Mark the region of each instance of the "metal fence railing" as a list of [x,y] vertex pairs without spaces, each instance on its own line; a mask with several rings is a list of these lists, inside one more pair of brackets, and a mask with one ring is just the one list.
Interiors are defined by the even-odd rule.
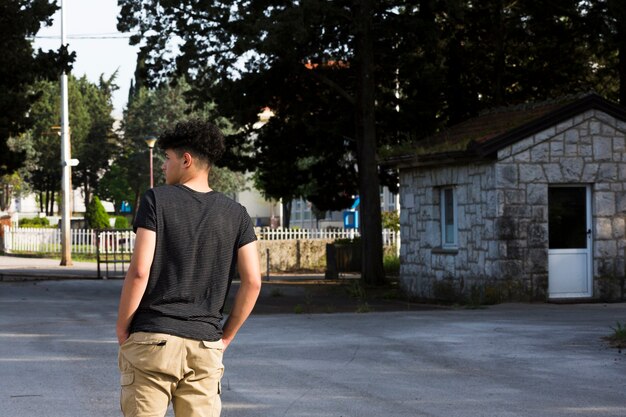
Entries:
[[95,241],[97,264],[97,270],[98,278],[120,278],[124,276],[130,263],[135,242],[135,233],[130,229],[123,229],[121,230],[95,230],[96,242]]

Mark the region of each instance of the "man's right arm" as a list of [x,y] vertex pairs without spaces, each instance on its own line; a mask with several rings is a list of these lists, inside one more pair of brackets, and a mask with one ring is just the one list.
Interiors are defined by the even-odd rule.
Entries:
[[236,294],[232,309],[223,327],[223,336],[224,348],[227,348],[240,328],[251,313],[259,295],[261,287],[261,279],[260,266],[256,242],[251,242],[239,248],[237,254],[238,260],[237,264],[241,282],[238,290]]
[[148,282],[156,244],[156,232],[143,228],[138,228],[135,244],[130,264],[123,284],[118,312],[117,329],[118,343],[121,345],[129,337],[129,328],[132,320],[138,308],[147,286]]

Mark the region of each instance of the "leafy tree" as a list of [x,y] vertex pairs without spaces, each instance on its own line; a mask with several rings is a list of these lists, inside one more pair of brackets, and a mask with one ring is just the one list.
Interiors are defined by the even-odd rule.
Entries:
[[95,229],[106,229],[110,228],[109,217],[102,204],[98,196],[93,196],[93,197],[87,206],[85,214],[85,218],[90,228]]
[[[378,180],[394,186],[394,173],[377,167],[376,156],[380,148],[421,139],[450,124],[457,123],[489,107],[539,100],[600,87],[608,92],[614,91],[626,65],[619,63],[624,54],[623,3],[617,0],[538,2],[511,0],[443,0],[381,1],[363,0],[326,2],[319,0],[248,2],[170,2],[120,0],[122,10],[118,27],[122,30],[139,30],[131,42],[142,43],[143,79],[156,85],[174,74],[187,76],[196,101],[216,100],[220,111],[241,130],[233,142],[232,166],[257,167],[257,182],[269,196],[304,196],[323,208],[338,204],[333,198],[351,188],[337,183],[338,177],[358,181],[363,217],[364,280],[380,283],[378,240],[380,224]],[[277,118],[256,134],[250,134],[250,128],[262,106],[270,106]],[[175,41],[180,43],[180,54],[173,56],[167,46]]]
[[[152,89],[140,86],[140,81],[136,83],[122,122],[123,137],[117,150],[115,161],[110,172],[104,176],[100,184],[101,195],[114,200],[117,210],[122,201],[130,201],[135,211],[141,195],[149,186],[149,151],[145,142],[147,137],[157,137],[163,131],[172,127],[181,120],[197,117],[210,119],[227,132],[231,129],[226,121],[215,116],[213,103],[196,106],[185,96],[191,87],[183,79]],[[219,166],[212,169],[210,175],[211,187],[229,195],[246,187],[243,174],[233,172],[224,167]],[[163,174],[159,168],[164,159],[155,146],[154,153],[154,184],[164,183]]]
[[121,206],[122,202],[134,202],[134,195],[129,181],[130,175],[127,170],[126,160],[118,156],[118,159],[113,163],[100,180],[97,187],[98,193],[104,199],[113,202],[116,215],[120,213]]
[[11,173],[23,165],[24,155],[9,148],[6,141],[11,137],[17,137],[31,127],[34,120],[29,111],[32,105],[37,99],[40,93],[34,85],[39,78],[52,79],[58,76],[63,69],[69,70],[74,54],[69,54],[65,47],[53,52],[34,51],[30,40],[39,30],[41,26],[51,24],[51,17],[58,7],[55,3],[48,0],[0,0],[0,48],[3,52],[0,56],[0,124],[0,175]]
[[119,138],[113,129],[114,120],[111,114],[113,109],[112,94],[118,87],[114,84],[117,73],[106,79],[101,75],[97,85],[90,82],[84,77],[76,81],[80,96],[89,118],[89,128],[83,137],[72,137],[73,156],[80,161],[79,165],[72,170],[74,186],[81,186],[84,194],[85,202],[90,202],[93,191],[98,189],[99,180],[109,168],[109,163],[115,152]]
[[[159,28],[154,36],[146,36],[142,51],[155,51],[149,56],[148,63],[154,80],[162,80],[169,75],[168,58],[156,50],[162,51],[174,33],[182,39],[181,54],[176,59],[176,65],[180,73],[186,73],[201,98],[215,97],[221,110],[223,100],[238,100],[242,97],[225,94],[224,88],[233,87],[238,76],[265,74],[254,87],[263,87],[262,83],[270,81],[267,91],[277,87],[280,82],[293,83],[293,78],[283,78],[287,69],[294,69],[293,77],[313,77],[346,103],[357,127],[351,136],[356,143],[356,160],[359,169],[360,193],[366,220],[363,224],[364,250],[369,251],[363,270],[364,280],[379,284],[383,278],[379,191],[377,165],[375,160],[376,144],[374,110],[374,65],[372,29],[373,2],[327,2],[312,0],[295,3],[273,2],[257,3],[204,2],[198,1],[166,4],[150,1],[134,2],[121,0],[122,12],[118,27],[123,30],[140,29],[141,33]],[[351,61],[355,71],[339,71],[340,75],[350,72],[351,81],[347,89],[320,71],[306,69],[305,62],[310,61],[316,63]],[[268,105],[274,109],[274,101],[260,101],[264,96],[254,91],[246,91],[258,102],[242,106],[239,122],[241,127],[253,122],[260,107]],[[238,64],[242,55],[255,58],[244,61],[245,71]],[[292,103],[285,100],[278,110],[278,114]],[[132,41],[138,42],[142,35],[133,37]],[[359,13],[351,13],[352,8]]]
[[383,211],[382,214],[382,218],[383,228],[392,230],[396,232],[400,230],[400,223],[398,213],[395,211]]
[[[110,115],[111,108],[111,91],[107,82],[101,80],[99,86],[91,83],[84,77],[77,79],[71,76],[68,79],[68,97],[71,134],[72,156],[81,162],[73,171],[73,187],[82,186],[85,194],[85,203],[89,203],[92,190],[102,174],[106,170],[114,148],[113,120]],[[60,140],[59,131],[54,129],[60,119],[59,82],[40,81],[35,85],[41,92],[40,98],[33,104],[30,114],[34,121],[33,126],[29,132],[29,137],[32,142],[29,146],[31,158],[29,165],[29,180],[34,190],[39,193],[41,210],[51,216],[56,195],[60,187],[61,172],[59,168],[60,154]],[[114,75],[109,81],[113,81]]]
[[41,93],[39,98],[33,105],[31,111],[34,121],[33,127],[29,131],[29,137],[32,143],[32,151],[30,162],[31,169],[29,171],[28,180],[33,190],[37,193],[40,206],[40,211],[49,215],[53,215],[53,209],[56,195],[60,189],[61,174],[60,165],[60,141],[59,130],[55,130],[53,126],[58,126],[60,118],[60,105],[58,97],[58,83],[47,81],[39,81],[35,86]]
[[11,174],[6,174],[0,177],[0,211],[6,211],[11,204],[11,200],[12,196],[17,195],[23,194],[25,189],[28,189],[28,185],[23,181],[23,179],[18,171],[16,171]]
[[585,15],[584,23],[588,34],[586,38],[590,50],[594,52],[592,59],[593,81],[595,89],[602,94],[612,99],[619,101],[622,105],[626,104],[626,3],[618,0],[597,0],[580,2]]
[[31,170],[34,169],[33,160],[35,153],[32,139],[27,132],[16,137],[9,138],[6,143],[9,149],[14,152],[23,155],[24,159],[20,162],[24,165],[10,174],[5,174],[0,176],[0,210],[7,210],[11,203],[11,198],[31,194],[32,188],[26,180]]

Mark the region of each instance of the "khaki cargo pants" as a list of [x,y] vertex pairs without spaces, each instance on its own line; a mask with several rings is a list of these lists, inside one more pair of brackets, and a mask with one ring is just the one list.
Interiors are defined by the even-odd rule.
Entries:
[[169,402],[173,403],[174,412],[177,417],[218,417],[221,411],[220,382],[224,369],[222,362],[223,354],[223,344],[221,340],[212,342],[195,340],[159,333],[147,333],[139,332],[131,334],[128,340],[120,347],[118,360],[121,374],[121,395],[120,402],[122,411],[125,417],[163,417],[166,413]]

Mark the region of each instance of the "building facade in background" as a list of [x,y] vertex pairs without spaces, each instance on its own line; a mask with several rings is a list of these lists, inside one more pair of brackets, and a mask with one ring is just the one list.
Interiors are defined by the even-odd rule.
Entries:
[[625,287],[626,215],[626,109],[595,95],[566,98],[533,106],[500,109],[454,126],[432,138],[419,148],[389,160],[400,168],[401,218],[401,260],[400,279],[402,287],[416,297],[432,299],[472,299],[481,301],[586,299],[623,300]]

